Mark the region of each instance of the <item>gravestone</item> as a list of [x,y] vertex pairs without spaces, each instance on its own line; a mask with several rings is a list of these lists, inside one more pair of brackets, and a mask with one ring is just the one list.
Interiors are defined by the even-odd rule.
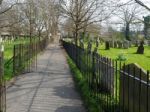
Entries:
[[149,91],[150,91],[150,89],[149,87],[147,91],[147,72],[142,69],[141,69],[139,65],[133,63],[125,66],[123,66],[122,71],[120,75],[120,102],[121,106],[125,105],[124,106],[125,111],[129,112],[133,112],[133,108],[134,110],[134,112],[139,112],[139,103],[140,105],[140,112],[147,112],[146,107],[147,109],[147,104],[150,108],[150,103],[147,103],[147,100],[150,101],[150,97],[146,97],[149,96],[150,96],[150,92],[146,92]]
[[136,53],[139,54],[144,54],[144,41],[142,41],[141,40],[140,45],[138,48]]
[[139,41],[136,40],[135,43],[135,47],[138,47],[139,45]]
[[114,43],[114,48],[118,48],[118,45],[116,40]]
[[101,72],[100,77],[100,82],[99,86],[100,90],[110,94],[113,94],[114,92],[114,71],[113,62],[112,61],[107,59],[106,57],[104,57],[100,58],[100,59],[99,63],[98,63],[101,68],[99,70],[100,74]]
[[109,41],[109,44],[111,48],[114,48],[114,41]]
[[122,41],[117,41],[118,47],[119,48],[123,48],[123,44]]
[[130,40],[129,42],[129,48],[133,47],[132,46],[132,42]]
[[127,41],[123,41],[123,47],[124,49],[128,49],[129,47],[129,41],[125,40]]
[[150,46],[150,40],[148,40],[147,43],[148,46]]
[[105,44],[105,50],[109,50],[110,48],[110,46],[109,41],[106,41]]

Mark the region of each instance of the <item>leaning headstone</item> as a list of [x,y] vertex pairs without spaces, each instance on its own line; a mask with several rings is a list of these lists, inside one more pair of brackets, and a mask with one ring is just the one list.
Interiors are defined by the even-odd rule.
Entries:
[[[150,107],[150,105],[147,101],[147,100],[150,101],[150,98],[146,96],[150,96],[150,92],[146,92],[149,91],[150,91],[150,88],[147,88],[147,76],[148,74],[142,69],[141,69],[139,65],[133,63],[125,66],[123,66],[122,71],[120,75],[120,102],[121,106],[124,106],[124,110],[128,112],[133,112],[134,109],[134,112],[139,112],[139,105],[140,103],[140,111],[143,112],[147,112],[146,108],[148,107],[146,106]],[[142,91],[142,95],[141,93]],[[141,86],[138,86],[139,85]]]
[[141,40],[140,45],[138,48],[136,53],[139,54],[144,54],[144,42],[142,41]]

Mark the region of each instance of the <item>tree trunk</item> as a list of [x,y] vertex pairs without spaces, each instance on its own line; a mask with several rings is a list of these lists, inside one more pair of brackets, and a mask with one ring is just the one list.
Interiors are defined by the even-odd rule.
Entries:
[[41,38],[41,31],[39,31],[39,36],[38,34],[39,40],[40,41],[41,40],[40,36]]
[[75,44],[78,45],[78,26],[76,24],[75,33],[75,38],[74,36],[75,40]]
[[79,33],[75,32],[75,44],[78,45],[78,39],[77,38],[78,34]]
[[126,27],[125,34],[126,39],[130,41],[130,24],[128,23],[126,23]]

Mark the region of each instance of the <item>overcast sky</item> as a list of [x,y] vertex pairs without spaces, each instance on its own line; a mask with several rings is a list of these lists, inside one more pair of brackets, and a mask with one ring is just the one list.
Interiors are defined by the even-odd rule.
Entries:
[[[107,26],[105,23],[110,23],[112,27],[119,30],[122,29],[123,25],[124,24],[116,24],[119,23],[123,23],[123,21],[117,16],[112,16],[109,20],[104,22],[103,24],[105,24]],[[138,13],[138,18],[142,20],[143,20],[143,17],[146,16],[150,15],[150,11],[147,10],[141,6],[137,4],[139,7],[138,6],[140,13],[139,15]],[[149,7],[150,7],[150,0],[139,0],[142,2]],[[131,1],[131,0],[121,0],[121,2],[126,2]],[[136,29],[136,27],[134,26],[130,26],[134,29]],[[142,24],[138,24],[141,25],[141,29],[143,29],[143,28]],[[135,2],[136,1],[132,0],[133,1],[134,4]]]

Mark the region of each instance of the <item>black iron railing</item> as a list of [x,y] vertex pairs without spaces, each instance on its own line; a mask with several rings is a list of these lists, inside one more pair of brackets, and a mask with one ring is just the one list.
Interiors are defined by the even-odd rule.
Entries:
[[0,112],[6,112],[6,86],[4,76],[4,65],[3,52],[0,52]]
[[[16,75],[17,75],[24,72],[30,72],[31,68],[31,67],[35,67],[37,66],[36,64],[37,54],[45,49],[48,44],[48,41],[46,37],[45,39],[41,40],[43,41],[34,42],[36,43],[24,44],[19,44],[14,46],[13,57],[13,74]],[[33,61],[35,61],[34,65],[33,62]]]
[[76,64],[80,71],[82,72],[83,76],[87,83],[89,87],[90,95],[91,95],[99,102],[100,102],[101,106],[105,112],[150,112],[150,90],[149,75],[149,71],[146,72],[132,64],[127,65],[123,62],[115,60],[99,55],[98,53],[87,50],[75,45],[74,44],[63,41],[62,43],[65,49],[68,54]]

